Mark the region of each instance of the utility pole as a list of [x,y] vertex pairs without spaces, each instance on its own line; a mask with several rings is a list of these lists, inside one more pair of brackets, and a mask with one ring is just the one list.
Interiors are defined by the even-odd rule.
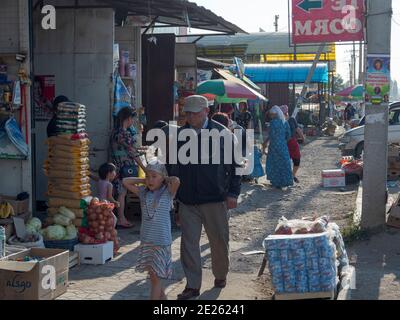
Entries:
[[350,82],[350,86],[353,86],[354,85],[353,74],[352,62],[350,62],[349,65],[349,72]]
[[364,56],[363,53],[363,44],[360,40],[359,49],[359,80],[359,84],[363,84],[364,83],[363,74],[364,74],[363,71],[364,64],[363,63]]
[[[377,106],[366,102],[366,123],[365,128],[364,161],[363,196],[361,223],[361,229],[379,229],[383,228],[386,222],[387,173],[388,135],[388,103],[383,103]],[[391,29],[392,7],[392,0],[368,0],[367,33],[367,46],[368,54],[378,54],[385,55],[390,54],[391,44]]]
[[357,80],[356,65],[356,49],[355,42],[353,42],[353,46],[352,61],[353,78],[354,82],[353,85],[355,85],[357,84]]

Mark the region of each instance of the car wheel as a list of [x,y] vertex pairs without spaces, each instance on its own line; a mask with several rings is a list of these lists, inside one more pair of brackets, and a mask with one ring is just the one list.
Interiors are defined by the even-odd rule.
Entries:
[[360,159],[362,154],[364,150],[364,142],[362,142],[358,144],[356,148],[354,153],[354,157],[357,159]]

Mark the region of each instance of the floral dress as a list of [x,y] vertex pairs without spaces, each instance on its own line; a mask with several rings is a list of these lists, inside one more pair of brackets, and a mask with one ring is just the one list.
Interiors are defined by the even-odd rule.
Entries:
[[115,129],[111,137],[111,152],[112,162],[116,165],[117,169],[118,176],[114,183],[114,189],[117,195],[120,193],[123,187],[122,182],[122,178],[119,173],[124,166],[128,166],[132,168],[134,172],[135,176],[138,176],[138,169],[135,160],[139,155],[138,151],[135,147],[136,142],[135,133],[132,129],[127,129],[119,128]]
[[287,143],[290,136],[290,128],[287,122],[279,119],[272,120],[270,125],[269,140],[270,140],[267,159],[266,168],[267,178],[274,187],[281,188],[287,187],[293,185],[293,178],[291,162]]

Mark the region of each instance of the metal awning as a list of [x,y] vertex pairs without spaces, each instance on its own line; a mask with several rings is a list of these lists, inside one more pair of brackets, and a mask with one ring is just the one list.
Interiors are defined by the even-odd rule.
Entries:
[[102,2],[110,4],[112,7],[126,12],[127,16],[145,17],[150,18],[152,26],[154,23],[167,24],[162,27],[187,27],[212,31],[228,34],[247,33],[235,25],[218,16],[211,11],[203,7],[199,6],[195,3],[184,0],[102,0]]
[[[221,58],[225,57],[230,58],[235,56],[238,57],[243,57],[251,55],[276,54],[294,54],[294,48],[289,46],[289,42],[288,33],[273,33],[261,32],[259,33],[242,34],[232,35],[224,35],[213,37],[206,37],[198,41],[197,45],[199,56],[211,58]],[[297,55],[298,54],[314,53],[318,51],[318,46],[300,46],[296,48]],[[325,46],[321,59],[323,59],[324,54],[332,52],[332,46]]]
[[222,77],[227,80],[232,80],[230,81],[238,82],[242,84],[244,84],[259,92],[261,92],[261,88],[255,84],[255,83],[245,76],[244,77],[243,79],[240,79],[233,75],[230,71],[219,69],[215,69],[215,73],[216,72]]
[[[245,73],[254,83],[305,83],[309,72],[313,64],[300,63],[302,64],[253,64],[245,65]],[[321,63],[317,65],[311,83],[328,83],[328,68],[327,64]]]
[[223,68],[227,68],[231,66],[231,64],[229,64],[221,62],[215,60],[198,57],[197,58],[197,65],[199,69],[206,69]]

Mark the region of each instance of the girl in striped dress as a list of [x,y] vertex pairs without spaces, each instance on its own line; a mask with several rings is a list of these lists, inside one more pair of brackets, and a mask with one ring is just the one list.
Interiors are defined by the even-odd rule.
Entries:
[[[130,178],[123,179],[123,185],[130,191],[139,197],[142,211],[141,242],[139,249],[139,256],[136,268],[137,272],[149,272],[151,283],[151,300],[165,300],[166,296],[160,279],[170,279],[172,275],[172,266],[171,247],[172,241],[170,212],[173,205],[173,200],[179,187],[181,181],[176,177],[168,177],[167,171],[164,164],[156,159],[148,164],[146,168],[146,179]],[[145,186],[138,186],[141,184],[145,184]]]

